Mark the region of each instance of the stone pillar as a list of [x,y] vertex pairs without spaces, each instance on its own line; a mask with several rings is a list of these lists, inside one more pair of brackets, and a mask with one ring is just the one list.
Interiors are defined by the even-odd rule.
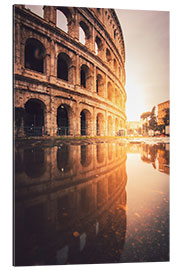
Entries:
[[50,49],[51,53],[50,54],[49,60],[50,68],[49,66],[50,72],[50,77],[56,77],[57,73],[55,69],[56,66],[55,61],[55,45],[54,40],[51,40],[50,43]]
[[112,135],[115,136],[115,116],[113,114],[112,119],[113,123],[112,124]]
[[14,36],[15,34],[14,38],[15,42],[14,45],[14,49],[15,65],[15,73],[17,68],[18,70],[18,66],[20,65],[20,49],[21,51],[20,44],[20,23],[18,22],[17,21],[14,25]]
[[96,85],[97,77],[96,70],[96,66],[94,66],[93,75],[93,92],[96,93]]
[[92,52],[95,53],[95,30],[93,26],[91,32],[91,38],[90,36],[91,42],[90,44]]
[[47,78],[49,78],[49,77],[51,74],[51,57],[50,53],[46,53],[44,61],[45,65],[45,70]]
[[76,66],[72,64],[69,68],[68,72],[69,76],[68,74],[68,80],[71,84],[75,85],[76,83]]
[[105,116],[104,125],[105,129],[104,134],[106,137],[108,134],[108,120],[107,111],[105,111]]
[[92,121],[92,136],[96,136],[97,135],[96,128],[96,119],[97,121],[96,116],[96,108],[93,108]]
[[79,15],[75,9],[75,13],[73,15],[72,20],[69,22],[68,27],[69,25],[68,30],[69,28],[68,33],[77,41],[79,41]]
[[51,24],[57,25],[56,24],[56,8],[53,6],[44,6],[44,19]]
[[79,87],[80,85],[80,61],[79,56],[77,53],[76,60],[76,68],[75,81],[75,85]]
[[75,136],[80,136],[81,134],[81,119],[80,115],[81,109],[79,109],[79,102],[77,102],[77,105],[75,113],[75,126],[74,124],[75,130]]
[[107,90],[108,92],[107,85],[107,75],[105,75],[105,79],[104,88],[104,97],[106,100],[108,95]]
[[51,95],[50,97],[50,102],[48,110],[47,108],[46,119],[47,127],[47,131],[50,136],[56,136],[57,134],[57,110],[55,105],[54,107],[55,101],[54,99]]

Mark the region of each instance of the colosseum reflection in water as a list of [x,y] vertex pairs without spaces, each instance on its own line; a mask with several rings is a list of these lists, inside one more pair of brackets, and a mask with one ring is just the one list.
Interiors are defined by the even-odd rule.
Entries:
[[[15,259],[16,265],[54,264],[101,263],[119,262],[125,241],[126,227],[126,185],[127,181],[126,166],[126,158],[127,158],[125,146],[112,143],[108,144],[102,143],[103,144],[83,145],[72,145],[60,144],[52,147],[42,148],[34,147],[17,149],[16,153],[16,161],[19,166],[15,166],[16,170],[15,205],[16,216],[15,237],[17,239],[15,243]],[[76,238],[74,232],[79,232]]]
[[81,135],[100,136],[116,135],[124,128],[126,119],[125,108],[126,99],[125,84],[125,51],[123,37],[121,27],[114,9],[90,8],[80,8],[52,6],[37,6],[37,10],[32,12],[26,5],[14,5],[14,84],[15,128],[15,132],[18,137],[31,136],[43,136],[47,135],[52,136],[68,135],[77,136]]

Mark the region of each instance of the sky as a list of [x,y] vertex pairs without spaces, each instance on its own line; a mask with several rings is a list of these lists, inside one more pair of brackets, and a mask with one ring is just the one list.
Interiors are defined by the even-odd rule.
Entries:
[[169,12],[165,11],[152,11],[130,10],[125,10],[115,9],[120,22],[123,33],[125,45],[126,63],[125,62],[126,74],[126,82],[125,89],[127,94],[126,113],[128,121],[136,121],[140,120],[140,115],[144,112],[151,111],[153,107],[164,101],[169,100]]

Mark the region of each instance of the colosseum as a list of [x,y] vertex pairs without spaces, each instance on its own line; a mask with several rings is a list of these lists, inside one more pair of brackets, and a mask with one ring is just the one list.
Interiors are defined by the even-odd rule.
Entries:
[[30,136],[111,136],[118,135],[120,130],[124,129],[126,120],[125,107],[126,102],[125,81],[125,49],[122,31],[120,24],[114,9],[49,6],[37,6],[38,13],[24,5],[14,5],[14,96],[15,118],[15,135],[21,137]]

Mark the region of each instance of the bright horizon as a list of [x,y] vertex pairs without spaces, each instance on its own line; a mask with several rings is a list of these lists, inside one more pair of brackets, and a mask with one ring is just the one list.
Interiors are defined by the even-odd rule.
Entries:
[[126,59],[125,63],[126,73],[126,83],[125,88],[127,95],[126,111],[127,121],[140,121],[140,115],[144,112],[151,111],[153,107],[158,105],[160,103],[169,100],[169,12],[163,11],[152,11],[130,10],[125,10],[115,9],[120,22],[124,38]]

